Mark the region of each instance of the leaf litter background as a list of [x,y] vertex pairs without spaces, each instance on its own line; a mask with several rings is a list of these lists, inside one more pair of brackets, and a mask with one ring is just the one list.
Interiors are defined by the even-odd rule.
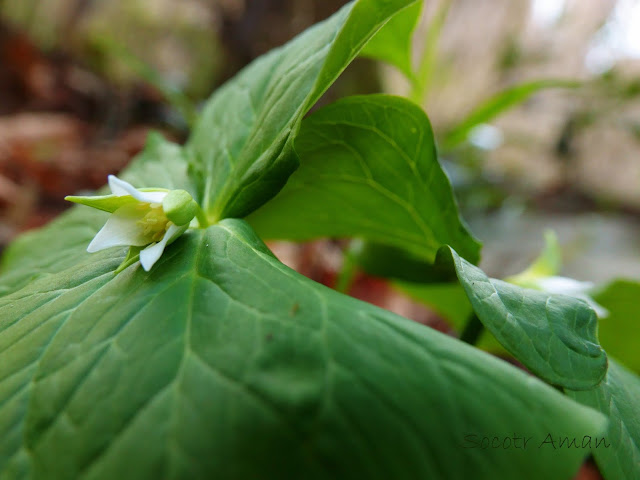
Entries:
[[[543,228],[552,227],[558,232],[565,259],[563,274],[603,284],[616,277],[640,278],[640,163],[636,154],[640,145],[640,38],[630,38],[623,20],[640,14],[632,1],[565,2],[489,0],[482,2],[453,1],[438,44],[436,62],[425,107],[437,136],[462,119],[477,103],[510,84],[541,78],[577,78],[587,83],[579,92],[544,91],[493,121],[490,129],[444,159],[466,218],[485,244],[482,267],[490,276],[501,277],[522,269],[541,249]],[[115,39],[157,71],[163,82],[177,86],[196,103],[254,58],[336,11],[345,1],[230,1],[146,2],[28,1],[6,0],[0,3],[0,247],[21,232],[44,224],[66,208],[62,196],[102,186],[107,174],[119,172],[142,147],[150,129],[158,129],[175,142],[185,140],[186,120],[115,46]],[[300,244],[276,243],[269,245],[280,259],[307,277],[333,287],[342,265],[344,241],[330,240]],[[386,281],[359,272],[348,293],[445,332],[454,332],[445,318],[391,289]],[[368,60],[356,61],[320,102],[325,105],[344,95],[378,92],[405,94],[408,89],[398,72]],[[617,307],[633,296],[634,283],[617,295],[605,289],[600,297]],[[418,33],[419,39],[441,2],[428,2]],[[607,330],[601,335],[604,348],[616,347],[619,337]],[[597,471],[587,464],[577,478],[599,478]],[[485,8],[497,13],[483,22],[474,21]],[[638,372],[640,362],[635,356],[623,359]],[[612,318],[625,316],[615,309]],[[152,41],[156,49],[143,48]]]

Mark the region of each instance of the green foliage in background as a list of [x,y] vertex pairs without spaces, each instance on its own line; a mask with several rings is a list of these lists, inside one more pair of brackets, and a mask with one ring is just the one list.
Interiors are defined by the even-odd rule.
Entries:
[[569,396],[583,404],[597,409],[609,417],[608,429],[605,436],[611,444],[610,448],[596,449],[594,456],[599,467],[607,480],[612,479],[631,480],[637,478],[640,466],[640,419],[638,413],[638,400],[640,396],[640,378],[615,361],[611,360],[606,378],[598,388],[582,392],[568,391]]
[[640,318],[638,314],[638,307],[640,296],[640,281],[626,280],[621,279],[611,283],[594,295],[596,301],[609,311],[609,316],[599,324],[599,337],[603,345],[608,351],[625,365],[635,371],[640,373],[640,349],[638,349],[638,337],[637,333],[640,326]]

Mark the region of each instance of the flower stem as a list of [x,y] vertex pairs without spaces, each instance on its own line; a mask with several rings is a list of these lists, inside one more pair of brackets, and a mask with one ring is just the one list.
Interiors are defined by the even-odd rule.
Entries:
[[135,246],[131,246],[128,251],[127,255],[118,268],[114,271],[114,275],[119,273],[131,265],[139,260],[139,254],[143,247]]
[[206,228],[209,226],[209,222],[207,216],[199,205],[196,211],[196,216],[200,228]]
[[415,103],[422,106],[426,99],[430,85],[433,79],[433,73],[436,68],[438,49],[437,51],[438,41],[440,37],[450,8],[453,0],[443,0],[439,6],[427,29],[427,33],[425,37],[425,43],[418,69],[412,81],[412,90],[409,96]]
[[471,345],[475,345],[483,332],[484,328],[483,324],[475,313],[472,313],[469,318],[460,336],[460,340]]
[[347,294],[352,285],[357,273],[357,268],[356,253],[360,248],[360,243],[356,240],[351,240],[343,253],[343,264],[341,269],[337,276],[334,288],[337,291],[341,293]]

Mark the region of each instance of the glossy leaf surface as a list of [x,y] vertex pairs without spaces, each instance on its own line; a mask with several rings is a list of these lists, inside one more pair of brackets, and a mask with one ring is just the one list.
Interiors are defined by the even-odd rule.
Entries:
[[[444,335],[318,285],[278,263],[243,221],[227,220],[218,225],[189,233],[172,244],[150,273],[133,264],[115,277],[113,272],[124,256],[123,248],[77,257],[77,263],[0,299],[0,478],[66,479],[245,478],[464,478],[493,479],[497,470],[507,478],[569,478],[588,451],[537,448],[547,434],[575,437],[602,434],[604,419],[515,368]],[[528,449],[481,448],[482,436],[512,437],[515,431],[532,438]]]
[[408,79],[412,79],[414,75],[412,64],[412,41],[414,30],[419,19],[423,2],[419,1],[408,7],[399,13],[393,18],[366,44],[361,53],[362,56],[378,59],[389,63],[397,67]]
[[607,357],[597,341],[596,332],[597,319],[594,311],[584,302],[568,296],[550,294],[535,290],[526,289],[498,280],[488,278],[483,271],[462,258],[450,247],[443,247],[439,253],[438,263],[446,266],[453,265],[457,274],[478,317],[504,347],[529,369],[550,383],[574,389],[587,389],[595,386],[603,379],[607,369]]
[[320,110],[305,120],[294,145],[302,163],[278,196],[248,218],[262,238],[304,240],[323,236],[350,237],[354,236],[400,248],[425,261],[432,262],[439,247],[444,244],[451,244],[474,262],[479,256],[479,244],[467,230],[460,219],[448,179],[438,163],[431,127],[425,113],[410,101],[387,95],[373,95],[346,98]]
[[232,217],[244,217],[277,193],[297,166],[297,160],[292,151],[292,140],[298,129],[300,120],[354,58],[365,44],[394,14],[416,1],[414,0],[360,0],[347,5],[327,20],[312,27],[284,46],[274,50],[255,61],[217,91],[207,103],[188,142],[188,148],[194,173],[201,178],[199,200],[212,221]]

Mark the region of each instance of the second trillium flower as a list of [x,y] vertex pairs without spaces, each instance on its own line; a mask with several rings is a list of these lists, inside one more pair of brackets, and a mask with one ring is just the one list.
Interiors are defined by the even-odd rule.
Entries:
[[545,248],[538,258],[524,271],[516,275],[504,279],[521,287],[539,290],[554,294],[567,295],[584,301],[593,309],[599,318],[606,318],[610,313],[592,298],[590,294],[595,288],[593,283],[580,281],[566,277],[556,276],[561,266],[561,252],[556,236],[551,230],[545,233]]
[[153,189],[139,189],[111,174],[108,181],[112,194],[103,196],[67,196],[65,200],[85,205],[112,213],[103,227],[92,240],[87,249],[89,253],[116,246],[138,247],[141,264],[145,271],[149,271],[161,256],[166,246],[185,232],[196,215],[200,208],[188,192],[181,190]]

